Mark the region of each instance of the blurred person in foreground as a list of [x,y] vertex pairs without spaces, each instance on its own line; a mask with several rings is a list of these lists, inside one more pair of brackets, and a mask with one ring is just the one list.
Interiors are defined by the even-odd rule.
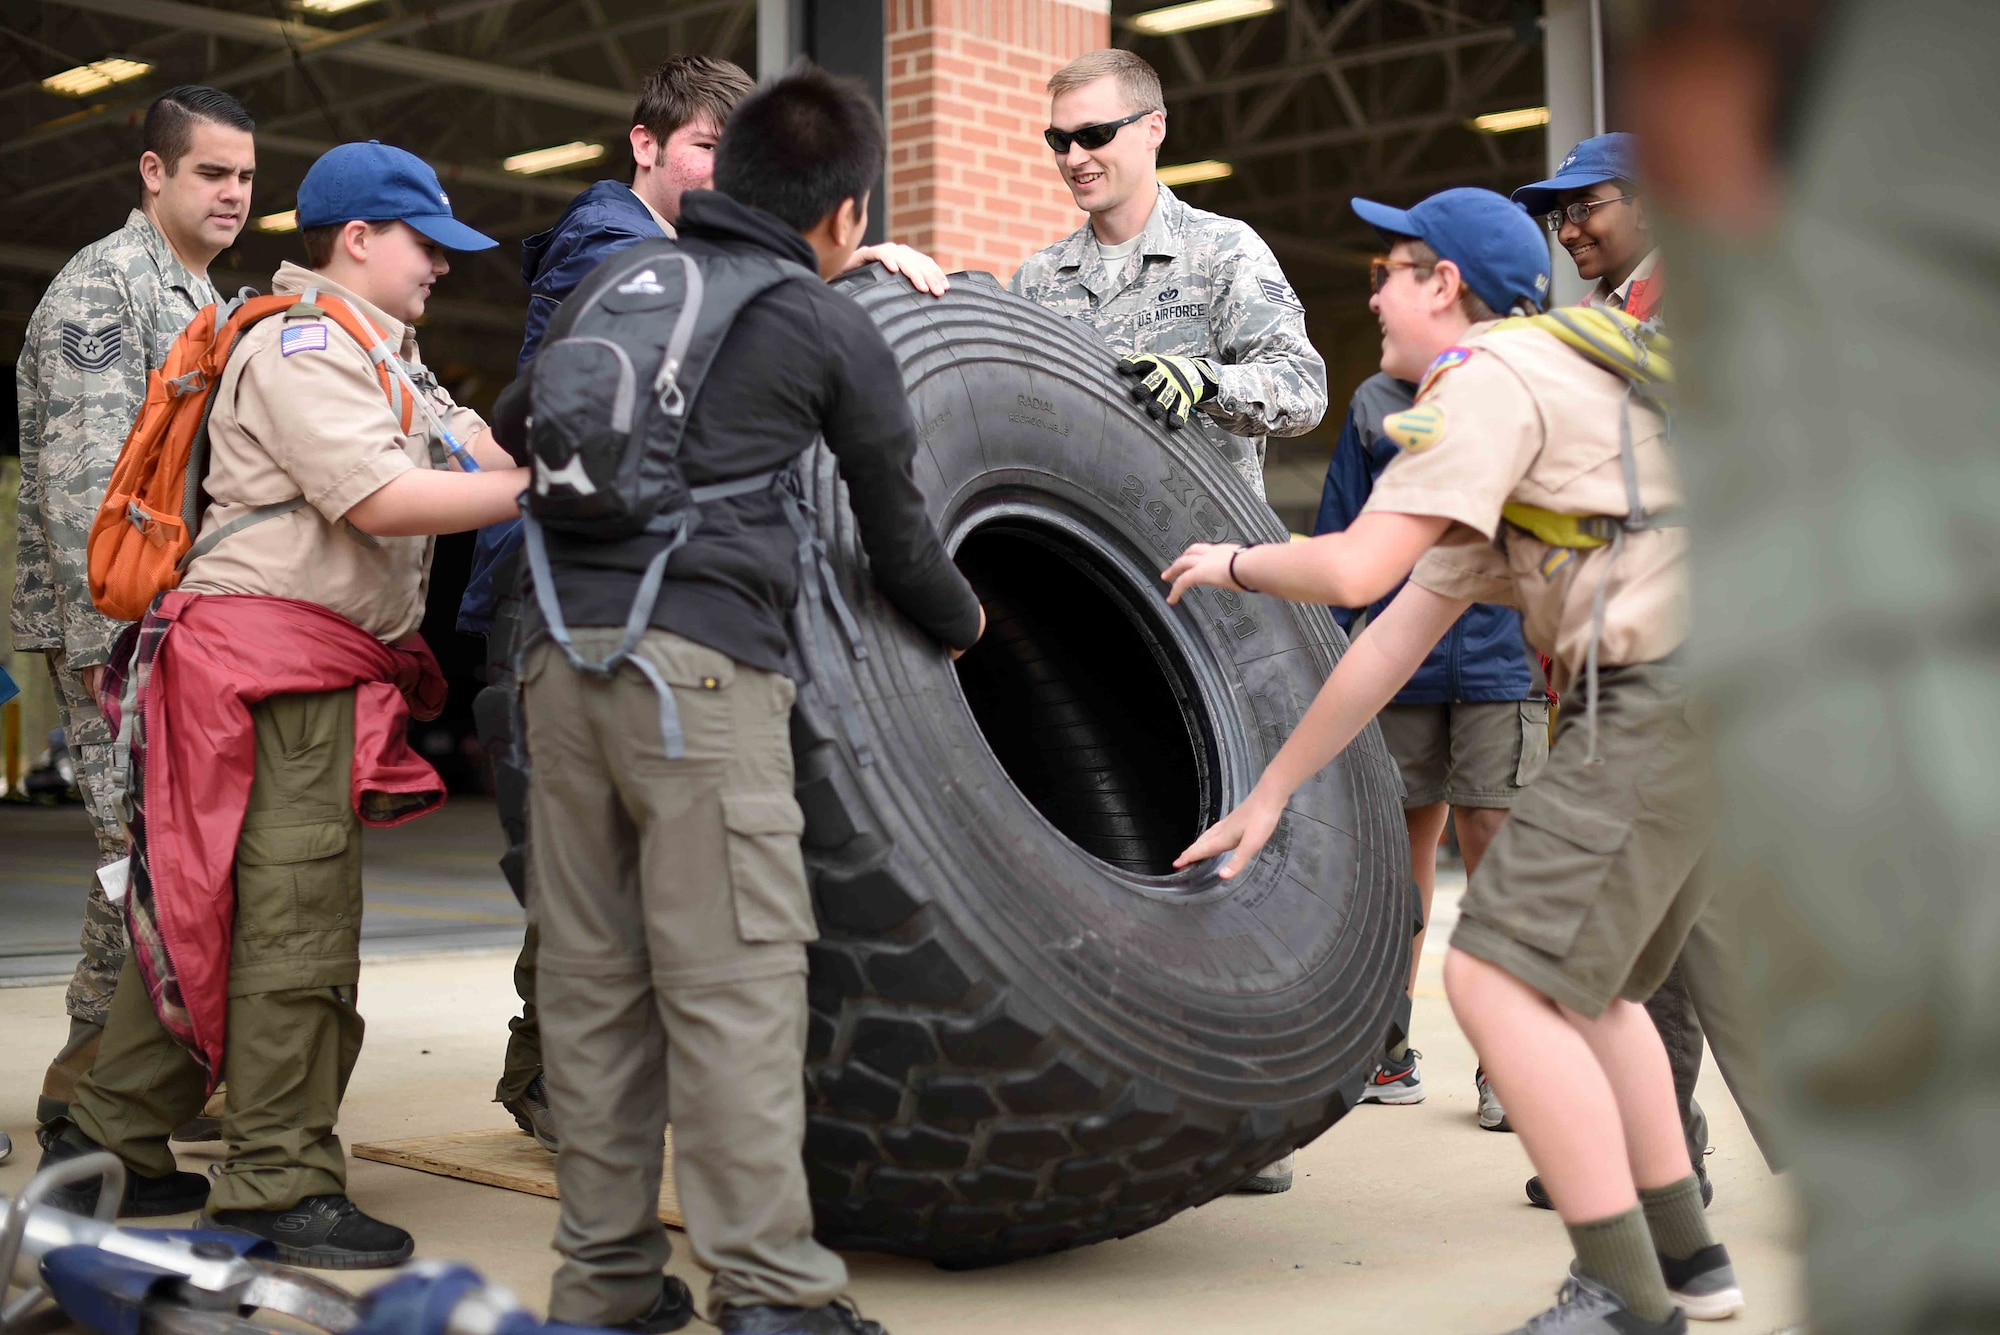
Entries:
[[1990,774],[2000,743],[2000,650],[1994,637],[2000,509],[1992,351],[2000,341],[2000,169],[1990,141],[1992,62],[2000,47],[2000,7],[1931,0],[1826,5],[1791,0],[1760,5],[1659,4],[1631,54],[1633,111],[1676,277],[1679,344],[1690,358],[1677,425],[1688,467],[1696,597],[1694,672],[1717,712],[1721,817],[1715,848],[1722,901],[1737,911],[1784,1143],[1805,1205],[1811,1328],[1818,1335],[1956,1335],[2000,1329],[2000,1163],[1992,1111],[2000,1099],[2000,1006],[1995,1005],[2000,798]]

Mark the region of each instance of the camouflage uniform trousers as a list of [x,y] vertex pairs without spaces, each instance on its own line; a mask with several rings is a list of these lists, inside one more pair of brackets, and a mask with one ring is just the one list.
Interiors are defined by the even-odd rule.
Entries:
[[[97,867],[115,863],[129,854],[129,842],[112,797],[112,741],[107,725],[79,673],[69,670],[63,650],[49,650],[46,656],[58,699],[61,718],[80,789],[93,824],[98,850]],[[77,966],[66,994],[66,1012],[74,1019],[99,1028],[104,1024],[128,948],[123,913],[109,901],[94,875],[89,881],[80,944],[84,956]]]

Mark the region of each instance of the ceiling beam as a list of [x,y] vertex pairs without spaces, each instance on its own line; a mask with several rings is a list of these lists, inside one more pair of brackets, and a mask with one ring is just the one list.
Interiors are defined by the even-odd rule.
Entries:
[[1241,74],[1176,85],[1163,90],[1166,102],[1171,103],[1244,90],[1268,88],[1279,81],[1296,81],[1333,70],[1355,69],[1476,46],[1518,41],[1518,34],[1511,25],[1493,25],[1452,34],[1385,42],[1299,62],[1262,68]]
[[622,119],[630,112],[631,94],[522,68],[490,63],[370,38],[338,45],[326,41],[340,33],[299,22],[205,7],[176,0],[50,0],[67,8],[276,47],[326,42],[320,53],[326,58],[383,72],[434,80]]
[[[326,56],[336,47],[366,39],[385,40],[514,4],[517,0],[460,0],[455,4],[333,32],[318,40],[299,43],[296,50],[287,49],[223,72],[205,75],[200,81],[219,88],[235,87],[287,69],[297,61],[310,63]],[[155,89],[78,111],[38,126],[0,145],[0,152],[14,151],[66,138],[107,120],[121,118],[134,127],[159,89]]]
[[[492,167],[463,164],[435,159],[424,153],[418,153],[437,173],[441,182],[448,187],[460,183],[567,204],[590,183],[567,178],[522,176]],[[336,146],[329,142],[290,135],[259,132],[256,137],[257,147],[300,157],[316,158]]]

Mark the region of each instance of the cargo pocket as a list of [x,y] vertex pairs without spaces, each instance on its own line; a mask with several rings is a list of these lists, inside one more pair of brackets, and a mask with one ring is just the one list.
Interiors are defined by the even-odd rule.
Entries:
[[353,896],[341,885],[342,863],[349,847],[349,831],[344,819],[300,825],[244,828],[238,837],[235,934],[244,937],[272,936],[307,931],[338,930],[352,926]]
[[1523,701],[1520,706],[1521,732],[1520,752],[1513,783],[1516,788],[1528,787],[1545,767],[1550,751],[1549,702],[1545,699],[1537,701]]
[[1602,891],[1614,861],[1630,836],[1629,824],[1531,792],[1511,811],[1503,836],[1507,844],[1498,882],[1506,887],[1492,904],[1481,902],[1471,912],[1518,942],[1556,957],[1566,956]]
[[722,796],[730,880],[740,939],[746,943],[809,942],[818,938],[799,842],[804,824],[802,809],[790,793],[724,794]]

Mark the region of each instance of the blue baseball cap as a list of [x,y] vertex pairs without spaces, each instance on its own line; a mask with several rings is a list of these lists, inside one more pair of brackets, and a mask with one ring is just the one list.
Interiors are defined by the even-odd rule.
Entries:
[[1405,238],[1421,240],[1442,258],[1456,263],[1467,286],[1495,311],[1504,314],[1525,299],[1540,310],[1547,302],[1550,280],[1548,245],[1541,229],[1524,210],[1491,190],[1460,186],[1435,194],[1406,210],[1359,198],[1350,200],[1355,213],[1382,234],[1386,243]]
[[297,193],[297,221],[301,229],[358,220],[374,222],[401,221],[438,244],[457,251],[478,251],[494,247],[499,243],[455,219],[435,171],[413,153],[374,141],[342,144],[324,153],[309,169]]
[[1639,181],[1639,168],[1636,135],[1624,132],[1615,132],[1586,139],[1576,145],[1562,161],[1551,178],[1515,189],[1510,198],[1534,215],[1543,215],[1556,210],[1558,192],[1584,188],[1612,180]]

